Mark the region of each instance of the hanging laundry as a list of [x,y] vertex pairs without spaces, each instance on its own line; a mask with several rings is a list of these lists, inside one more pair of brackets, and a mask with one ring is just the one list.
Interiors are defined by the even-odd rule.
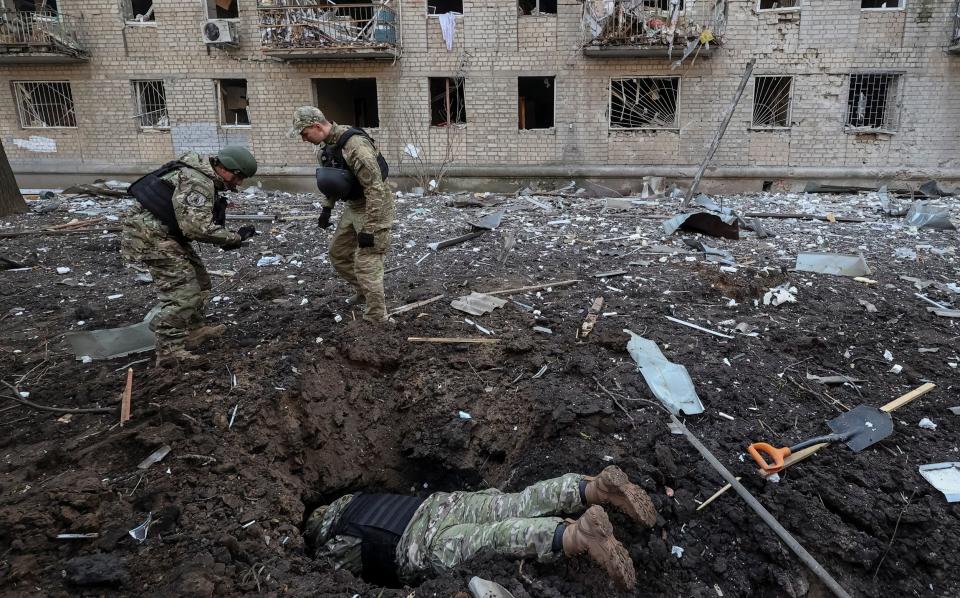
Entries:
[[439,15],[439,20],[443,37],[448,51],[452,51],[453,49],[457,17],[462,16],[461,13],[455,12],[449,12]]

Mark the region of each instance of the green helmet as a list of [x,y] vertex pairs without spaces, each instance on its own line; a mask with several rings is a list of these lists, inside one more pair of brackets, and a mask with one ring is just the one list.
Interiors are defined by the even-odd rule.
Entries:
[[244,147],[237,145],[230,145],[221,149],[217,155],[217,158],[222,165],[229,170],[242,174],[244,178],[249,178],[254,176],[257,171],[257,164],[256,160],[250,151]]

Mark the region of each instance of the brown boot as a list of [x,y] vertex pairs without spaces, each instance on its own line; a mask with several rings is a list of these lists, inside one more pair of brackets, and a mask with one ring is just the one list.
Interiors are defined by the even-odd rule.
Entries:
[[222,337],[225,330],[225,325],[220,325],[212,326],[204,325],[192,330],[185,339],[184,345],[187,350],[195,350],[210,340]]
[[562,539],[563,551],[566,556],[574,556],[585,553],[595,562],[603,568],[621,590],[630,590],[636,585],[636,576],[632,560],[623,545],[614,537],[612,524],[602,507],[594,504],[580,518],[565,528]]
[[638,486],[630,482],[626,474],[619,468],[615,466],[608,466],[596,478],[586,477],[588,482],[584,492],[588,505],[608,504],[612,505],[624,513],[636,522],[651,528],[655,524],[657,517],[656,510],[649,496]]

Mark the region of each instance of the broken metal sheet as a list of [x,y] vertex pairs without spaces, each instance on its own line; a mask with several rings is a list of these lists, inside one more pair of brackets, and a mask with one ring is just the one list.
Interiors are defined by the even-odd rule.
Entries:
[[800,253],[797,257],[794,269],[800,271],[832,275],[856,277],[872,274],[862,255],[857,256],[828,253]]
[[806,375],[807,380],[815,381],[820,384],[829,385],[846,384],[844,383],[854,384],[858,384],[866,382],[866,380],[857,379],[852,377],[839,375],[831,376],[820,376],[808,373]]
[[960,462],[945,462],[941,463],[922,465],[919,468],[919,472],[930,484],[943,493],[947,501],[951,503],[960,501]]
[[484,315],[491,312],[495,309],[503,307],[508,301],[487,294],[472,292],[470,295],[461,297],[451,302],[451,307],[460,311],[476,316]]
[[905,217],[905,223],[910,226],[914,226],[920,228],[930,228],[940,230],[956,230],[956,226],[951,222],[950,217],[949,210],[944,207],[933,206],[928,201],[916,201],[911,206]]
[[666,234],[673,234],[676,230],[680,229],[703,233],[712,236],[739,240],[739,218],[734,215],[720,215],[707,212],[695,212],[688,214],[679,214],[663,222],[662,226]]
[[941,189],[937,181],[931,180],[919,187],[919,191],[928,197],[934,197],[951,196],[952,194]]
[[685,244],[700,251],[704,252],[708,261],[719,263],[732,266],[736,264],[736,260],[730,251],[711,247],[697,239],[689,238],[683,238]]
[[627,329],[623,330],[631,336],[627,349],[651,391],[675,416],[679,414],[692,415],[702,413],[704,408],[697,394],[692,381],[685,367],[668,361],[654,342],[638,335]]
[[492,230],[496,229],[499,226],[506,211],[506,207],[504,207],[499,210],[490,214],[488,214],[475,221],[468,221],[468,224],[477,229]]
[[145,458],[142,462],[138,464],[137,468],[143,470],[147,469],[154,464],[160,461],[171,451],[171,447],[168,445],[164,445]]
[[932,307],[928,307],[927,310],[933,313],[938,316],[942,317],[953,318],[960,318],[960,310],[946,309],[940,309]]
[[149,323],[159,311],[159,306],[155,306],[141,323],[123,327],[71,333],[64,334],[65,341],[69,344],[77,359],[83,361],[85,357],[92,359],[109,359],[152,350],[155,348],[156,340],[154,334],[149,327]]
[[594,278],[606,278],[623,275],[627,274],[627,270],[615,270],[611,271],[606,271],[590,275]]
[[886,215],[897,217],[904,216],[908,210],[899,202],[891,199],[886,184],[878,190],[878,195],[882,210]]

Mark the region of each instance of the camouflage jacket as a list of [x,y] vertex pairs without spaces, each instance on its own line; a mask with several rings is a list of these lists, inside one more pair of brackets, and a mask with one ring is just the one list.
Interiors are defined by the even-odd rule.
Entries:
[[[343,147],[343,157],[363,188],[364,194],[363,210],[366,216],[365,224],[361,232],[373,232],[392,227],[395,216],[395,208],[393,196],[382,177],[377,159],[378,151],[363,135],[353,135]],[[333,123],[330,135],[324,141],[324,145],[335,145],[343,133],[352,127]],[[325,197],[322,205],[331,209],[336,201]]]
[[[191,167],[174,170],[163,177],[175,185],[172,201],[177,222],[184,235],[188,240],[224,246],[240,244],[241,236],[212,221],[214,206],[217,199],[217,191],[224,189],[224,183],[214,170],[209,157],[192,152],[187,152],[178,159]],[[168,233],[167,227],[162,224],[139,204],[135,205],[129,216],[144,221],[156,221],[156,230]]]
[[324,509],[318,509],[311,515],[305,527],[304,534],[307,539],[315,548],[315,558],[330,560],[336,569],[346,569],[358,577],[362,570],[361,547],[361,539],[351,536],[331,536],[331,531],[350,501],[354,496],[350,494],[338,499]]

